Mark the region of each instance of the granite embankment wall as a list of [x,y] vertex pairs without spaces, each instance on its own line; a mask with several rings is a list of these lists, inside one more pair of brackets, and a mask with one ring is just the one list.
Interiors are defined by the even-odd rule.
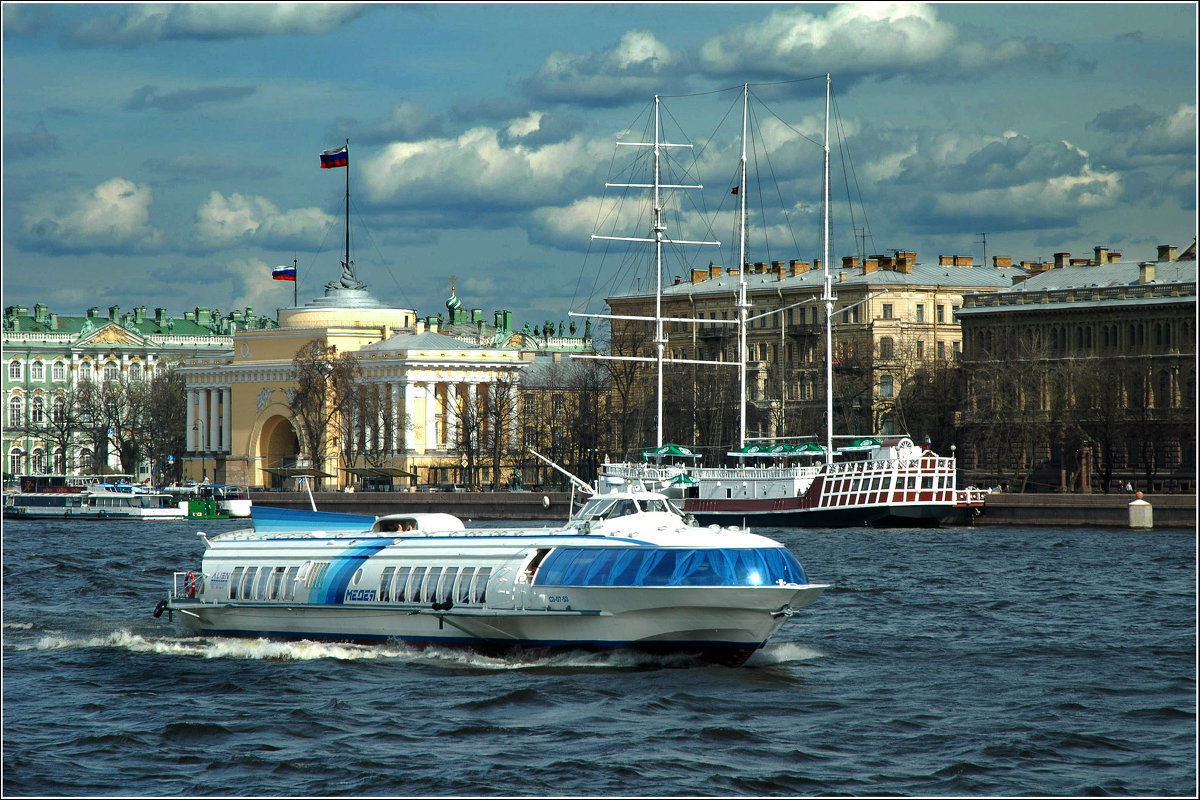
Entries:
[[[997,493],[988,495],[983,512],[972,522],[976,527],[1001,525],[1022,526],[1064,526],[1129,527],[1129,504],[1136,498],[1127,494],[1062,495],[1058,494],[1014,494]],[[1142,499],[1151,504],[1154,528],[1196,528],[1196,495],[1147,495]]]
[[[444,512],[469,520],[528,520],[563,521],[569,516],[571,494],[562,492],[436,493],[358,493],[325,492],[313,494],[318,509],[323,511],[377,515],[393,513]],[[1128,527],[1130,495],[993,494],[988,496],[984,510],[971,524],[981,527],[998,525]],[[1153,506],[1153,522],[1155,528],[1196,528],[1196,495],[1150,495],[1143,498]],[[252,496],[255,504],[304,510],[311,508],[308,495],[294,492],[255,492]]]

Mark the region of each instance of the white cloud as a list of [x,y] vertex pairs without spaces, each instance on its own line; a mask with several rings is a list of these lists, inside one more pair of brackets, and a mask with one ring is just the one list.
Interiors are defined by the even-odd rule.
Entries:
[[323,35],[362,15],[371,4],[337,3],[192,3],[172,4],[148,3],[125,5],[119,14],[92,19],[77,26],[67,36],[73,44],[88,46],[114,45],[131,47],[162,40],[189,39],[215,40],[278,34]]
[[[486,204],[498,209],[555,202],[578,191],[591,177],[597,165],[605,164],[613,143],[590,142],[579,136],[538,146],[527,146],[518,140],[514,142],[493,127],[474,127],[455,138],[438,138],[415,142],[396,142],[367,160],[363,173],[367,191],[372,201],[387,205],[427,207]],[[505,127],[526,134],[533,130],[531,117]]]
[[552,51],[535,74],[524,83],[525,92],[540,101],[604,105],[625,103],[635,99],[641,100],[659,88],[663,75],[679,61],[679,57],[649,31],[628,31],[613,45],[602,50],[585,53],[563,50]]
[[149,210],[153,197],[152,189],[118,176],[90,189],[37,197],[27,203],[24,210],[25,247],[48,252],[81,252],[126,249],[141,251],[153,249],[161,243],[162,233],[149,224]]
[[221,247],[239,242],[251,243],[264,247],[319,245],[330,225],[338,220],[317,208],[304,208],[281,212],[276,205],[264,197],[233,194],[228,197],[214,191],[197,211],[192,234],[192,241],[201,248]]
[[995,41],[975,36],[939,18],[937,6],[915,3],[854,3],[835,6],[823,15],[813,13],[803,6],[776,11],[762,21],[746,25],[710,39],[700,46],[700,64],[707,72],[724,75],[763,74],[796,76],[832,72],[844,77],[877,73],[882,77],[905,73],[931,73],[946,77],[953,74],[974,75],[1003,66],[1057,65],[1066,58],[1065,48],[1027,38]]

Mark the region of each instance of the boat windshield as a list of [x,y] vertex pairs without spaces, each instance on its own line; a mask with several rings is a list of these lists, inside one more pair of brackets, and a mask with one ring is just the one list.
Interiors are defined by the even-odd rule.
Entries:
[[664,498],[653,497],[637,499],[626,497],[599,497],[588,501],[576,514],[575,519],[583,521],[609,519],[645,512],[661,512],[681,516],[680,511]]

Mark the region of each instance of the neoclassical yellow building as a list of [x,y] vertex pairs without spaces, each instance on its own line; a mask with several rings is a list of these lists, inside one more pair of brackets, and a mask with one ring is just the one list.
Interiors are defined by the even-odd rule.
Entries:
[[[231,353],[192,359],[181,370],[187,385],[188,477],[267,488],[290,488],[295,474],[313,474],[312,464],[323,464],[326,488],[354,484],[365,475],[403,478],[399,485],[453,481],[461,461],[458,428],[465,404],[485,403],[495,380],[516,381],[526,364],[519,351],[472,344],[426,329],[413,310],[386,307],[370,296],[359,282],[328,283],[325,294],[303,306],[279,310],[277,329],[237,332]],[[384,464],[344,463],[334,431],[327,435],[323,460],[311,451],[289,402],[296,385],[293,359],[302,346],[314,340],[358,355],[365,383],[372,387],[390,423],[370,432]],[[515,410],[503,426],[511,450],[518,446]]]

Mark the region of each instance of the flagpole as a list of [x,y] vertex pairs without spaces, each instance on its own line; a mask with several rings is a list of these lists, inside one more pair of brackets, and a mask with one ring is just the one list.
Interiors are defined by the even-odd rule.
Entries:
[[295,274],[293,283],[294,287],[294,299],[293,308],[298,308],[298,258],[294,258],[294,270]]
[[346,166],[345,187],[345,248],[346,268],[350,269],[350,242],[349,219],[349,169],[348,153],[349,141],[347,137],[346,142],[346,154],[347,162]]

